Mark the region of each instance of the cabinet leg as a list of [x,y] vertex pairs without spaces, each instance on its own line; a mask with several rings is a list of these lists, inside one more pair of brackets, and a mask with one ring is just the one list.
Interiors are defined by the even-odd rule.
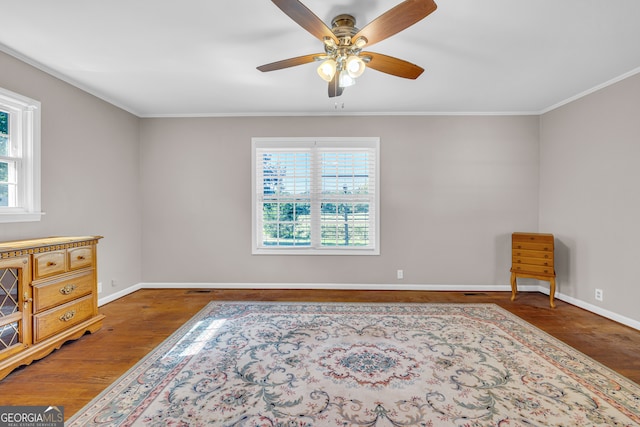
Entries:
[[556,306],[554,302],[555,291],[556,289],[556,284],[555,277],[552,277],[550,280],[550,306],[551,308],[555,308]]
[[511,297],[511,301],[514,301],[516,297],[517,289],[516,277],[515,273],[512,272],[511,274],[511,278],[510,280],[512,293]]

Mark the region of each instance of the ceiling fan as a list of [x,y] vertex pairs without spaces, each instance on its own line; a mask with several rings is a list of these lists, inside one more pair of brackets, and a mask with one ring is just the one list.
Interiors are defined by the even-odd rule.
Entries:
[[316,61],[322,61],[317,71],[321,78],[329,83],[328,93],[330,97],[340,96],[345,88],[355,84],[355,79],[363,73],[366,67],[385,73],[404,78],[415,79],[425,70],[419,66],[397,58],[377,53],[361,50],[395,34],[418,22],[436,10],[437,6],[433,0],[406,0],[381,15],[361,29],[355,28],[356,20],[352,15],[346,14],[338,15],[332,20],[330,28],[303,4],[298,0],[272,0],[283,12],[323,43],[325,52],[306,55],[283,60],[256,67],[263,72],[272,71],[300,65]]

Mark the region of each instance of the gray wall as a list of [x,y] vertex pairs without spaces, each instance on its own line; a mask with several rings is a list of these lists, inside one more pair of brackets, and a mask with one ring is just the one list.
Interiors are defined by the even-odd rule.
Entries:
[[[0,86],[41,102],[42,209],[46,214],[40,222],[0,223],[0,241],[63,235],[104,235],[98,246],[99,260],[99,281],[103,282],[104,290],[102,295],[123,289],[140,282],[141,211],[139,199],[139,118],[1,52],[0,53]],[[111,286],[111,279],[116,280],[116,287]]]
[[[143,278],[144,282],[292,283],[379,284],[383,283],[489,285],[508,284],[510,263],[510,233],[515,230],[536,232],[538,224],[538,141],[539,120],[537,116],[501,117],[478,116],[466,117],[343,117],[279,117],[143,119],[141,125],[141,164],[143,215]],[[295,256],[251,255],[251,138],[255,136],[379,136],[381,140],[381,256]],[[396,279],[396,269],[403,269],[405,277],[401,282]]]
[[[640,258],[640,73],[624,80],[543,115],[541,119],[540,156],[540,230],[554,233],[559,243],[559,251],[557,257],[558,291],[640,322],[640,281],[637,268]],[[597,302],[594,297],[595,288],[603,289],[604,302]]]

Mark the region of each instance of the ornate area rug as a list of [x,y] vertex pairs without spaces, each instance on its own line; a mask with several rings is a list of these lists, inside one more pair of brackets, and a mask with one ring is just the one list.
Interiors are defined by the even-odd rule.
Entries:
[[494,304],[350,304],[214,302],[210,304],[69,421],[66,426],[269,426],[273,427],[338,426],[640,426],[640,387]]

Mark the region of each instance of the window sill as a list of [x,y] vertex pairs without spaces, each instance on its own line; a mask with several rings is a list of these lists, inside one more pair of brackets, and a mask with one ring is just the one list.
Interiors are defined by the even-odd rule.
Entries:
[[0,212],[0,223],[30,222],[40,221],[42,216],[46,214],[43,212]]
[[380,255],[380,251],[377,249],[340,249],[328,248],[324,249],[306,248],[253,248],[252,255],[310,255],[314,256],[321,255],[357,256],[373,256]]

